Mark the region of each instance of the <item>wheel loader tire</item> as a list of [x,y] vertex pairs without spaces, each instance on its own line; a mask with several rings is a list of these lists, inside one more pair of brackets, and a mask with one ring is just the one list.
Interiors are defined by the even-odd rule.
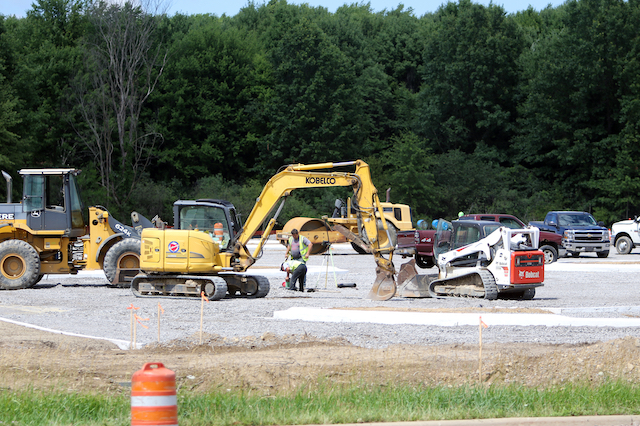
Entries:
[[40,274],[34,283],[28,286],[30,287],[27,288],[31,288],[38,284],[44,276],[44,274]]
[[557,250],[553,247],[549,245],[544,245],[538,249],[543,252],[544,256],[544,262],[545,264],[549,264],[554,262],[558,259],[558,255]]
[[351,242],[351,245],[354,250],[359,254],[367,254],[367,252],[362,248],[353,242]]
[[604,258],[608,257],[609,253],[608,249],[607,251],[603,251],[599,252],[596,253],[598,258]]
[[40,276],[40,260],[37,252],[31,245],[24,241],[20,240],[9,240],[0,243],[0,287],[11,290],[32,287],[37,283]]
[[618,253],[620,254],[624,254],[625,255],[630,253],[633,247],[633,245],[632,241],[629,237],[625,236],[621,236],[615,243],[615,246]]
[[118,285],[114,281],[116,280],[118,267],[121,269],[139,269],[140,265],[140,252],[141,240],[134,238],[125,238],[114,245],[110,248],[104,258],[103,269],[108,281],[113,285]]
[[434,265],[433,257],[429,256],[420,256],[416,255],[415,259],[416,261],[416,265],[421,268],[423,269],[427,269],[433,267]]

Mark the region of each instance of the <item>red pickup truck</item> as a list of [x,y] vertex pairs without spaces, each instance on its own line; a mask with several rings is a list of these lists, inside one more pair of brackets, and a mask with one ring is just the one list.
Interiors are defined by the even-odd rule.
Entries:
[[[435,265],[435,260],[433,252],[433,240],[436,231],[432,229],[428,230],[417,229],[406,231],[398,231],[395,254],[400,254],[403,258],[415,256],[416,261],[416,265],[422,268],[429,268]],[[562,238],[559,234],[540,230],[539,248],[545,254],[545,263],[550,263],[555,262],[558,258],[558,254],[562,246]],[[515,216],[506,214],[468,214],[460,217],[459,220],[486,220],[499,222],[503,225],[510,228],[517,229],[527,227],[524,223]]]
[[404,258],[409,257],[415,257],[417,266],[421,268],[430,268],[435,265],[433,251],[433,239],[437,230],[431,229],[432,230],[415,229],[415,230],[397,231],[397,244],[393,254],[400,255]]

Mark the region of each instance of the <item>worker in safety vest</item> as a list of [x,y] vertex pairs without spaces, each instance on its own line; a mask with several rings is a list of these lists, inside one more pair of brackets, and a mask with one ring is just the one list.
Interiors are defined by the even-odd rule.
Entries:
[[[299,290],[300,292],[304,292],[304,286],[306,279],[307,268],[305,263],[301,261],[297,260],[291,260],[284,262],[281,266],[281,270],[287,273],[287,278],[288,284],[286,287],[287,290]],[[296,289],[296,281],[298,281],[298,289]],[[289,277],[291,273],[291,277]]]
[[290,253],[292,260],[298,260],[306,263],[309,257],[311,251],[312,245],[308,238],[302,236],[301,238],[297,229],[293,229],[291,232],[291,235],[288,240],[287,249],[285,256],[285,260],[287,259]]

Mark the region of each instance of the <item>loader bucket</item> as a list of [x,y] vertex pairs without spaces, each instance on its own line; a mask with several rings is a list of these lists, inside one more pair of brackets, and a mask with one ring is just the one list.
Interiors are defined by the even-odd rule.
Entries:
[[398,277],[398,286],[396,293],[399,297],[412,298],[420,298],[431,297],[429,291],[428,287],[431,280],[427,275],[418,275],[415,265],[415,259],[411,259],[410,261],[402,265],[401,265]]
[[372,288],[367,297],[368,299],[380,301],[385,301],[391,299],[395,295],[396,291],[396,286],[393,274],[381,268],[377,268],[376,280],[374,283]]

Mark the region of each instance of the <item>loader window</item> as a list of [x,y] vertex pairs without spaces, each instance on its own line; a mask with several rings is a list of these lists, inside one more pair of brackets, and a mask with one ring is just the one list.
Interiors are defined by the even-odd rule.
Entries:
[[64,186],[64,176],[60,175],[51,175],[46,177],[46,208],[48,209],[60,211],[65,211]]
[[70,188],[70,205],[72,217],[72,228],[84,228],[85,224],[83,216],[83,208],[82,204],[79,190],[75,176],[69,174]]
[[23,192],[24,194],[23,211],[27,213],[44,209],[44,185],[45,177],[41,175],[24,175],[24,188]]

